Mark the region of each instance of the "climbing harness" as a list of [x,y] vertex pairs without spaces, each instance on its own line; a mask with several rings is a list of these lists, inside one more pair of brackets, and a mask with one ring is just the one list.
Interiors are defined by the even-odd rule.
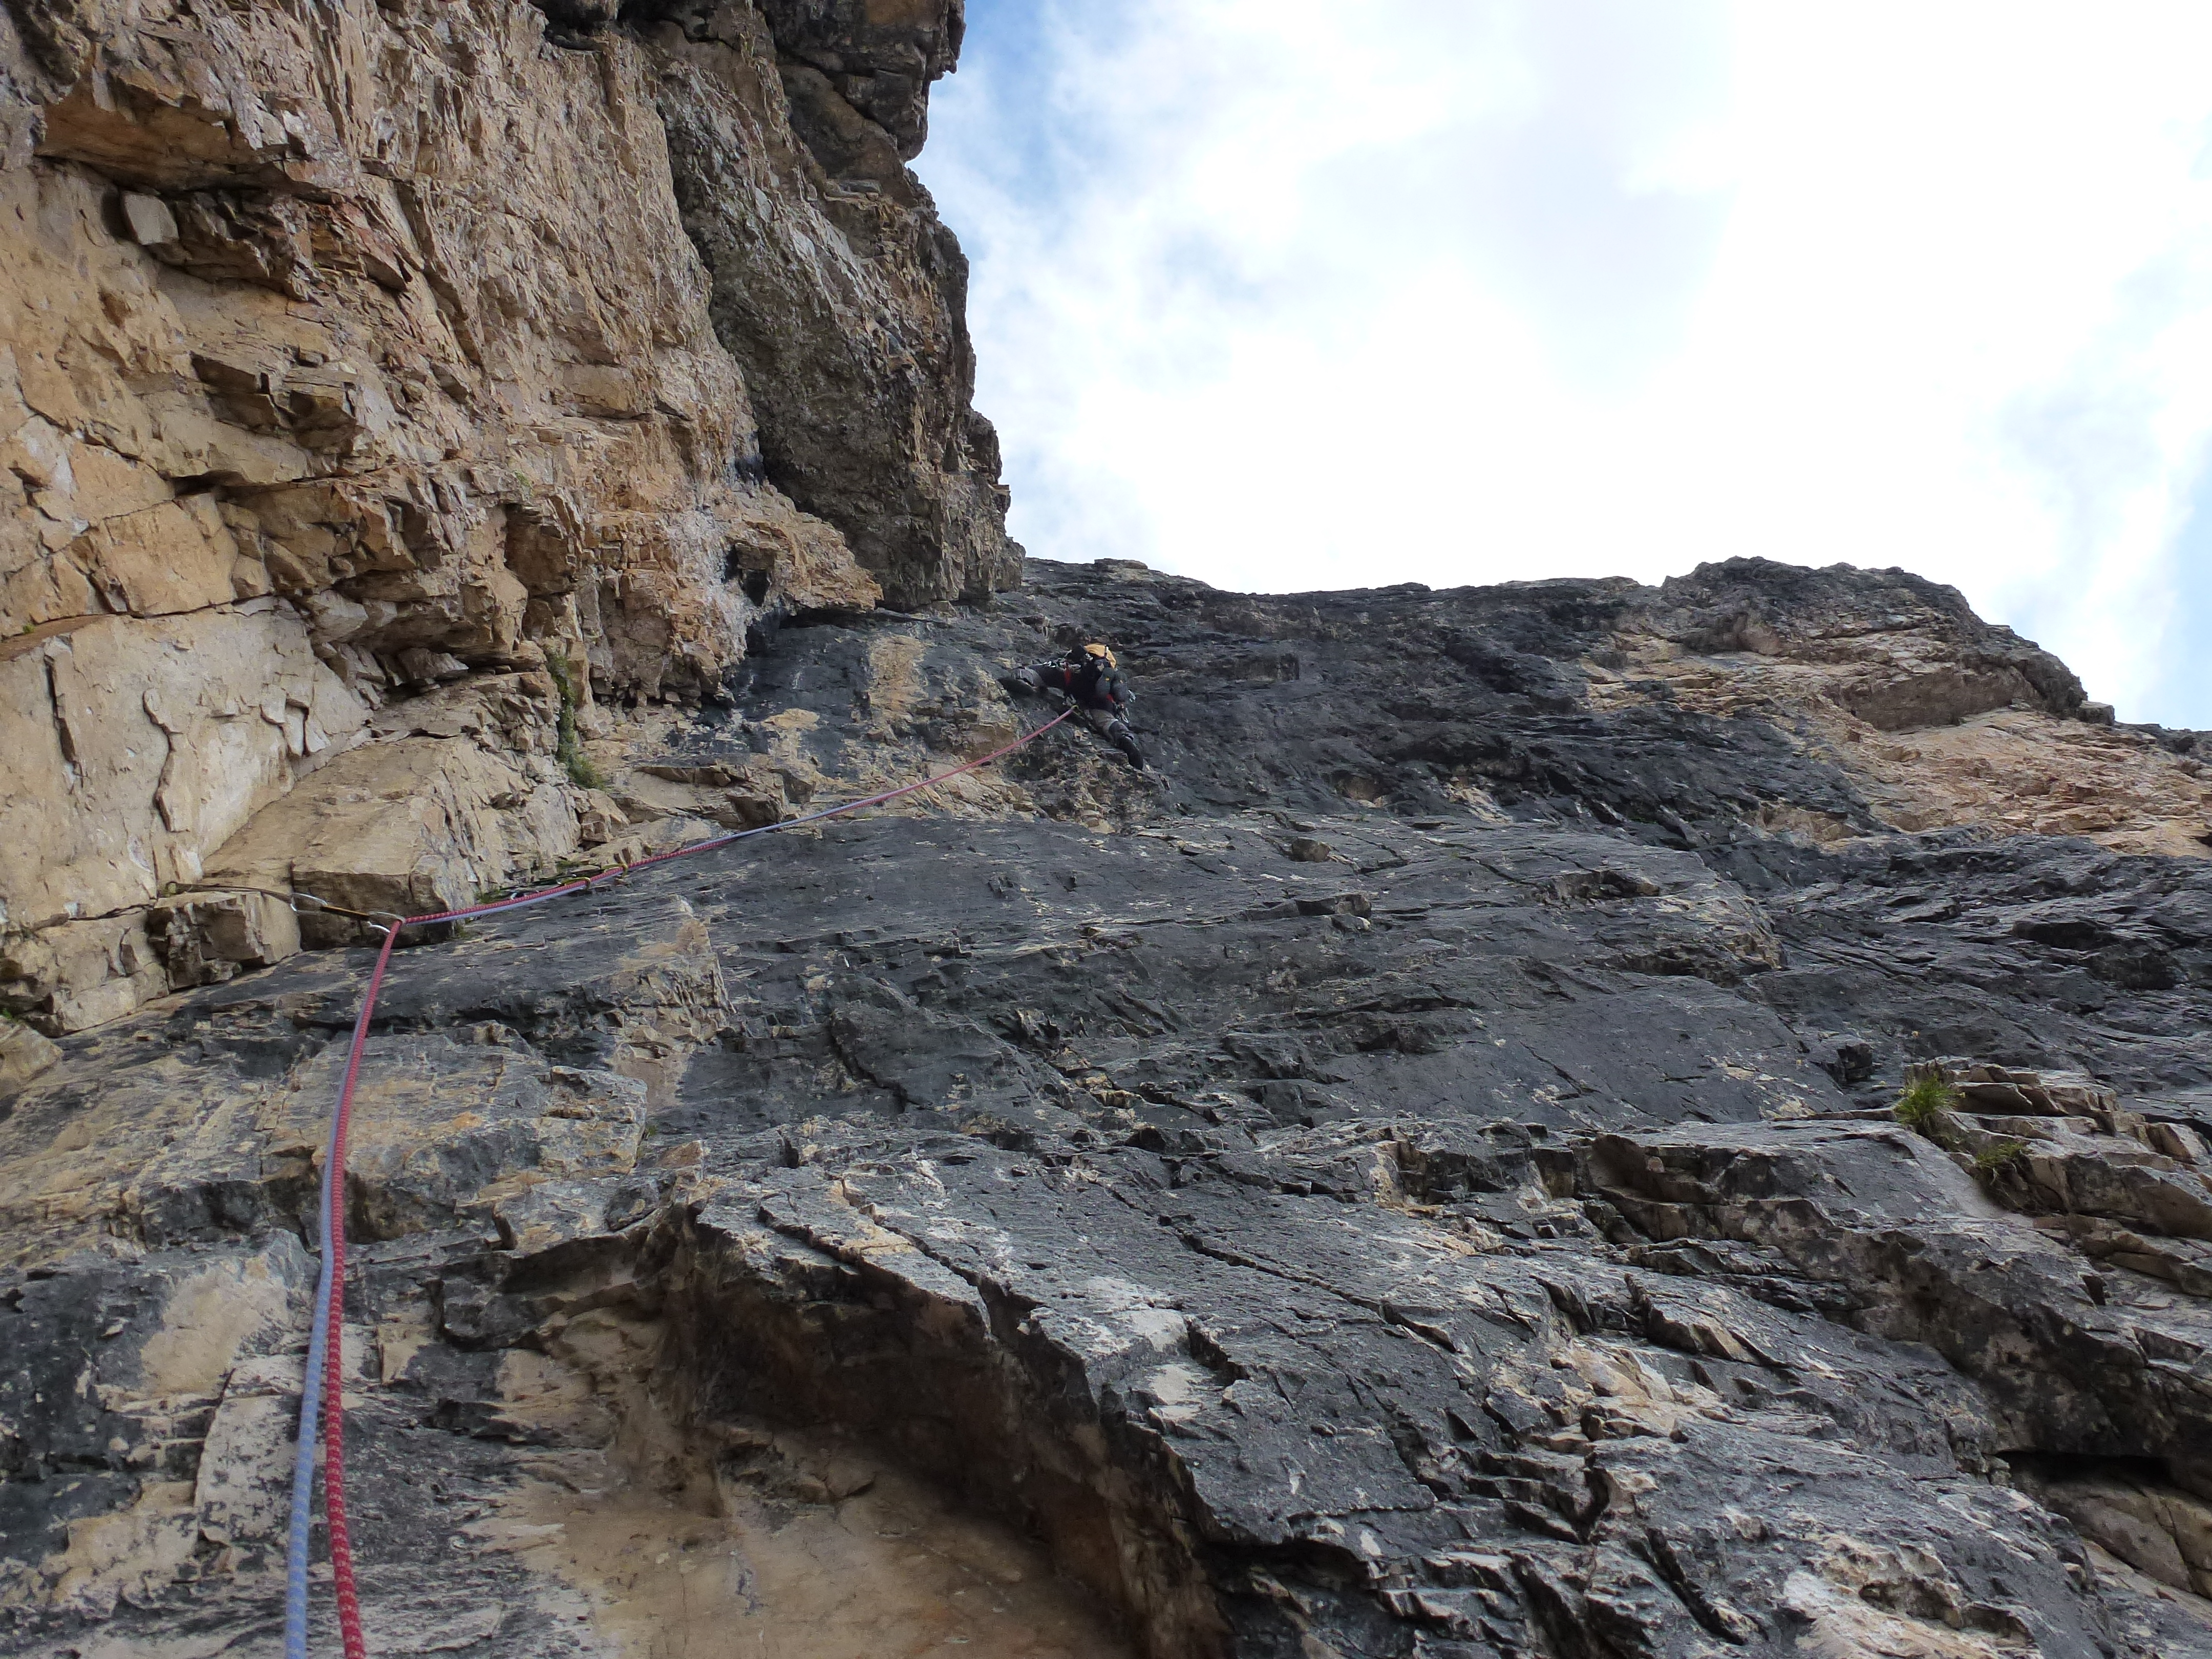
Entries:
[[384,937],[356,1018],[327,1144],[319,1200],[323,1245],[301,1395],[291,1497],[287,1564],[285,1659],[307,1659],[308,1574],[315,1448],[319,1422],[324,1453],[325,1507],[328,1525],[333,1595],[345,1659],[366,1659],[347,1516],[344,1479],[342,1328],[345,1237],[343,1212],[345,1153],[351,1108],[376,1001],[399,935],[409,927],[498,915],[595,888],[648,866],[720,848],[750,837],[794,829],[910,795],[989,764],[1034,741],[1074,714],[1072,708],[996,750],[932,777],[790,820],[720,835],[532,893],[461,908],[391,920]]

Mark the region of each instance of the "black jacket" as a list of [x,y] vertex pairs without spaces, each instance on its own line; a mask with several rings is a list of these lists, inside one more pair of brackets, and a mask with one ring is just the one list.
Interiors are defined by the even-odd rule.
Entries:
[[1060,691],[1082,707],[1119,712],[1127,705],[1133,694],[1121,674],[1097,658],[1088,658],[1079,664],[1058,663],[1038,665],[1035,671],[1039,685],[1046,689]]

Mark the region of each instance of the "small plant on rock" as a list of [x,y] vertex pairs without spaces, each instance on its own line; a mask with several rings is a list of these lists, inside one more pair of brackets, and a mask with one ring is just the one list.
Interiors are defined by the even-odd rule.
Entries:
[[2008,1139],[1995,1142],[1984,1147],[1974,1155],[1973,1163],[1977,1171],[1984,1175],[1990,1175],[2023,1158],[2029,1149],[2029,1143],[2023,1139]]
[[566,659],[549,651],[545,664],[557,687],[560,700],[556,757],[573,782],[580,788],[593,789],[603,787],[606,780],[580,746],[575,716],[580,697],[576,683]]
[[1897,1121],[1915,1133],[1931,1138],[1944,1115],[1956,1109],[1960,1098],[1957,1089],[1941,1071],[1929,1071],[1911,1079],[1893,1109]]

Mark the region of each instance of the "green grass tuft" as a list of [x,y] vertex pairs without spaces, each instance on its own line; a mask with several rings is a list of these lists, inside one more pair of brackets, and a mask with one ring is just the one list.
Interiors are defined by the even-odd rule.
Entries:
[[1990,1174],[2021,1158],[2029,1151],[2029,1143],[2024,1139],[2008,1139],[1988,1146],[1975,1154],[1973,1161],[1977,1170],[1984,1174]]
[[596,789],[604,787],[607,780],[580,747],[575,716],[580,700],[577,684],[564,658],[548,653],[546,665],[558,689],[561,705],[557,730],[556,758],[573,782],[581,788]]
[[1960,1097],[1957,1090],[1941,1072],[1929,1072],[1913,1079],[1896,1103],[1893,1111],[1897,1121],[1916,1133],[1929,1136],[1944,1115],[1956,1109]]

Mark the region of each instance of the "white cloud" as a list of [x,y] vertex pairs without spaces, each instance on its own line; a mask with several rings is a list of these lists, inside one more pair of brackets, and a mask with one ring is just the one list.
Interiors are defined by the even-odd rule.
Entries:
[[2175,550],[2212,428],[2212,187],[2198,174],[2212,113],[2212,9],[2189,4],[1868,3],[1844,9],[1737,0],[1128,0],[972,3],[968,62],[939,92],[923,173],[971,252],[981,405],[1002,427],[1022,539],[1051,557],[1137,556],[1226,586],[1278,590],[1417,580],[1440,585],[1560,574],[1657,576],[1733,554],[1905,567],[1960,585],[1984,611],[2044,639],[2129,716],[2212,723],[2212,686],[2194,700],[2183,641],[2160,634],[2191,580]]

